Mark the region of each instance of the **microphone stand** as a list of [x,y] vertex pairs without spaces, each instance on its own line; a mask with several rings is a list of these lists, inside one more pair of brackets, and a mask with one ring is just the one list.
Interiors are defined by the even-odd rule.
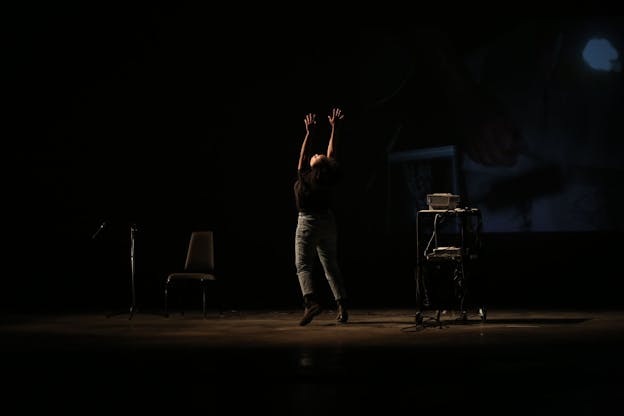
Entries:
[[[131,296],[131,304],[128,311],[129,317],[128,319],[131,320],[137,311],[136,299],[135,278],[135,236],[137,231],[137,227],[134,223],[130,225],[130,260],[131,272],[130,276]],[[114,312],[107,315],[107,318],[114,316],[126,314],[125,310],[118,312]],[[154,313],[156,315],[163,316],[162,314]]]
[[102,223],[92,236],[92,240],[96,238],[106,225],[107,223],[107,221],[103,221]]
[[[129,319],[132,319],[136,310],[136,302],[135,279],[135,236],[137,229],[136,224],[130,224],[130,249],[131,283],[131,304],[129,310]],[[127,312],[115,312],[107,315],[107,318],[118,315],[124,314]]]

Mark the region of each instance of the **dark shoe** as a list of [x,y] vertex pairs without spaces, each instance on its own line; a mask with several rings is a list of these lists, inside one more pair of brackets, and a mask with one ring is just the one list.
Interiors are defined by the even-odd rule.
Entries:
[[308,324],[312,321],[314,317],[321,313],[322,309],[320,305],[315,302],[311,302],[305,306],[304,314],[299,324],[300,326],[304,326]]
[[348,319],[348,312],[345,303],[341,301],[338,301],[337,314],[336,321],[340,322],[341,323],[347,323]]

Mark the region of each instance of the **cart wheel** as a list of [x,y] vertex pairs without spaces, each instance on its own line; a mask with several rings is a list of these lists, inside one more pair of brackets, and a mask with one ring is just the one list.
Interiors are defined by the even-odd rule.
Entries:
[[423,325],[423,316],[422,312],[417,312],[415,316],[415,322],[417,326],[419,325]]
[[486,321],[487,319],[487,310],[485,306],[481,306],[483,307],[479,308],[479,314],[481,318],[482,321]]

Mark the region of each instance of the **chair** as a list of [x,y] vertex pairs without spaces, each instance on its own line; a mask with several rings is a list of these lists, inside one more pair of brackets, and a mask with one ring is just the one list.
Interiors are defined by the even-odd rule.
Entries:
[[[217,279],[214,273],[214,256],[213,231],[196,231],[191,233],[190,241],[187,252],[185,265],[183,271],[169,274],[165,283],[165,316],[169,317],[168,308],[168,294],[170,286],[176,282],[184,280],[199,282],[202,289],[202,307],[203,317],[206,318],[206,293],[208,282],[212,282],[217,283]],[[222,310],[219,304],[219,313],[221,316]]]

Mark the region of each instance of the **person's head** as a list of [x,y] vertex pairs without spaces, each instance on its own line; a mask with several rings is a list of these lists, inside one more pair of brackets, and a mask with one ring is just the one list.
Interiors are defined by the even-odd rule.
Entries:
[[318,165],[325,163],[329,163],[329,159],[326,155],[320,154],[314,154],[310,159],[310,167],[312,168]]
[[310,163],[315,179],[319,184],[328,185],[335,182],[339,176],[339,172],[338,165],[334,159],[322,154],[315,154],[310,158]]

